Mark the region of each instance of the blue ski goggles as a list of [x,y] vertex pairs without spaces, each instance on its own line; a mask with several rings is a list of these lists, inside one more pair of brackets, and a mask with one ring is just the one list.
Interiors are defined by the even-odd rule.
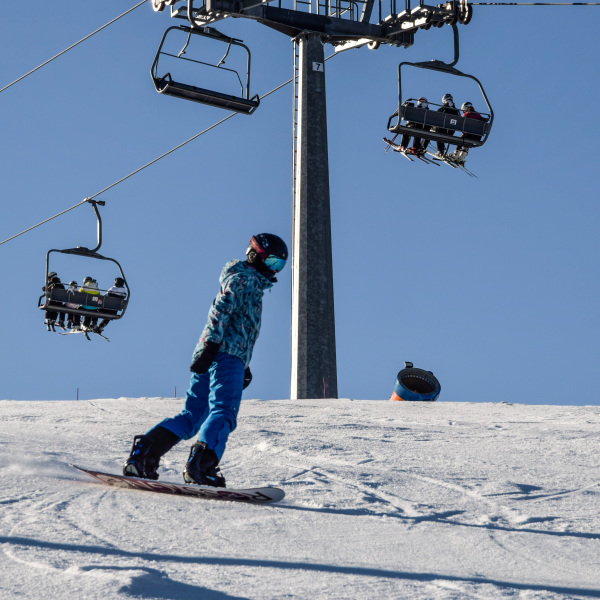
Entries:
[[263,260],[265,265],[272,271],[276,273],[281,271],[286,265],[286,260],[283,259],[274,255],[270,255]]

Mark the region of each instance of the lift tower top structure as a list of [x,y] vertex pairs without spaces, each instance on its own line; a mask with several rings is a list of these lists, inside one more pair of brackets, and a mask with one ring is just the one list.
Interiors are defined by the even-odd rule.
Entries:
[[[401,11],[393,0],[150,0],[155,10],[159,11],[170,5],[172,17],[186,19],[193,30],[214,34],[208,26],[228,17],[241,17],[255,20],[292,38],[294,45],[294,144],[292,276],[292,325],[291,398],[338,398],[337,376],[327,131],[324,44],[332,44],[336,51],[367,45],[373,50],[383,43],[403,47],[412,46],[417,29],[469,23],[472,12],[467,0],[454,1],[434,6],[411,0],[405,0]],[[187,96],[192,93],[195,100],[221,106],[232,102],[231,98],[212,93],[205,100],[203,91],[173,83],[152,73],[159,92],[173,87],[173,95]],[[250,104],[252,99],[242,98],[242,104]]]
[[436,5],[427,5],[421,0],[405,0],[401,2],[394,0],[150,0],[155,10],[161,10],[170,5],[172,17],[186,20],[195,27],[207,26],[231,16],[253,19],[294,39],[304,31],[319,34],[338,51],[367,44],[374,49],[381,43],[405,47],[414,44],[414,35],[419,30],[457,23],[468,24],[472,16],[472,7],[467,0],[456,0]]

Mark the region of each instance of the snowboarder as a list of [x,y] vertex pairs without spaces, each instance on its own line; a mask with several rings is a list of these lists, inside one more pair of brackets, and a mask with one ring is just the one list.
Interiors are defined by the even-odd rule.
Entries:
[[188,440],[198,434],[198,440],[192,446],[183,474],[185,482],[225,488],[225,479],[218,468],[229,434],[235,429],[243,390],[250,384],[252,377],[249,366],[254,345],[260,331],[263,293],[276,282],[275,274],[283,269],[288,257],[288,250],[284,241],[276,235],[263,233],[252,237],[246,252],[247,261],[232,260],[225,265],[220,276],[220,289],[209,310],[207,322],[194,351],[190,369],[193,373],[183,410],[176,417],[164,419],[144,435],[135,436],[131,452],[123,467],[123,475],[157,480],[160,458],[181,440]]

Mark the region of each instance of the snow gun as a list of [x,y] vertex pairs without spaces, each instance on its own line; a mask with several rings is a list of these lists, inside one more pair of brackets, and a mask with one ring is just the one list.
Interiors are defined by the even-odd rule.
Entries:
[[398,373],[397,380],[394,390],[390,398],[391,401],[436,401],[441,391],[441,386],[439,382],[432,372],[413,367],[413,363],[409,362],[405,362],[405,368]]

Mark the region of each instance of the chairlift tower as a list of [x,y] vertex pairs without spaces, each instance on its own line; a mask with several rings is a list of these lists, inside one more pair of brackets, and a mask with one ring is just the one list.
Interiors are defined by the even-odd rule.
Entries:
[[375,50],[382,43],[406,48],[413,44],[416,30],[470,22],[472,13],[468,0],[452,1],[435,6],[425,5],[422,0],[404,0],[402,10],[398,10],[396,0],[150,0],[154,9],[159,12],[169,5],[172,17],[187,20],[192,29],[210,31],[209,25],[229,17],[253,19],[292,38],[294,46],[294,133],[293,155],[292,326],[291,398],[337,398],[337,375],[327,132],[324,45],[332,44],[336,52],[366,45]]

